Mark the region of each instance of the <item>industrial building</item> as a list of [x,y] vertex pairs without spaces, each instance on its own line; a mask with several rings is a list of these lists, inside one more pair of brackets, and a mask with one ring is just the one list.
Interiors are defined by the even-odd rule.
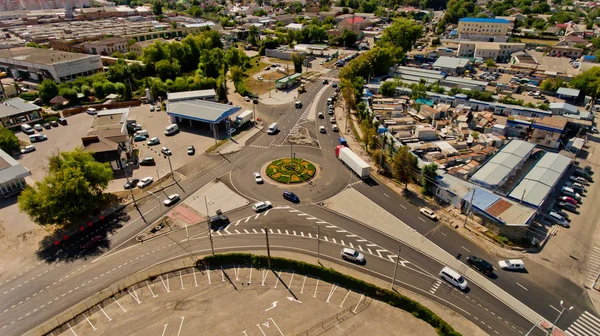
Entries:
[[18,193],[26,187],[25,178],[26,177],[31,175],[30,171],[4,151],[0,149],[0,197],[9,197]]
[[544,202],[553,191],[556,185],[567,171],[571,164],[572,160],[560,154],[554,153],[546,152],[542,157],[531,169],[523,179],[513,188],[508,197],[514,200],[528,205],[537,208],[541,207]]
[[536,145],[522,140],[512,140],[482,166],[471,178],[471,182],[478,184],[487,189],[492,190],[496,190],[507,182],[510,177],[514,175],[523,166],[524,162],[528,159]]
[[453,57],[441,56],[432,65],[434,70],[439,70],[445,73],[450,74],[461,74],[469,67],[471,63],[468,58],[459,58]]
[[459,20],[458,29],[459,38],[475,41],[500,42],[506,42],[509,31],[510,21],[502,19],[484,18],[463,18]]
[[0,67],[3,71],[10,72],[14,78],[30,78],[37,81],[41,81],[47,78],[59,82],[69,81],[81,76],[88,76],[103,71],[103,66],[99,55],[86,55],[38,48],[26,47],[21,47],[3,50],[0,50]]

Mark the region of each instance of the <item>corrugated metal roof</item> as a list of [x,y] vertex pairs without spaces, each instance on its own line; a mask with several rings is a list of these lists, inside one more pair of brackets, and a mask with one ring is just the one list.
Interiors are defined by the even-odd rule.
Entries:
[[242,108],[241,107],[200,100],[191,100],[187,101],[182,101],[167,104],[167,114],[173,116],[209,123],[218,123]]
[[442,56],[437,59],[433,65],[434,69],[435,67],[444,68],[452,68],[454,69],[468,65],[470,62],[470,60],[466,58],[458,58],[452,57]]
[[[473,202],[472,206],[484,211],[490,207],[499,200],[501,199],[501,197],[490,192],[482,188],[477,187],[462,198],[470,202],[472,196],[473,198]],[[473,196],[473,192],[476,194]]]
[[1,167],[7,167],[0,170],[0,184],[2,184],[18,178],[23,178],[31,175],[30,171],[9,155],[7,153],[0,149],[0,161],[2,161]]
[[524,158],[535,148],[535,144],[530,143],[520,140],[512,140],[495,155],[474,174],[471,179],[472,181],[492,187],[496,186],[507,177]]
[[580,91],[581,90],[562,87],[558,89],[557,93],[558,95],[562,95],[574,97],[578,97],[580,93]]

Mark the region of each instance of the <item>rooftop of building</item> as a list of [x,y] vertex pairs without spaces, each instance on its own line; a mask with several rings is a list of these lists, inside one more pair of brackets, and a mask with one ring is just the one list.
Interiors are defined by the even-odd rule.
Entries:
[[567,121],[568,120],[560,116],[546,116],[538,120],[533,123],[533,127],[536,128],[536,126],[548,127],[549,128],[560,130],[562,131],[566,127]]
[[459,20],[459,22],[476,23],[498,23],[507,24],[511,23],[509,21],[504,19],[486,18],[463,18]]
[[40,107],[36,105],[26,101],[20,98],[12,98],[4,101],[0,103],[0,118],[13,116],[18,114],[35,111],[40,109]]
[[535,147],[535,144],[520,140],[512,140],[495,155],[482,166],[480,168],[471,178],[472,181],[492,186],[496,186],[508,176],[517,166],[522,160],[532,152]]
[[217,123],[232,115],[232,114],[241,109],[240,107],[212,102],[204,100],[184,100],[186,101],[168,102],[167,105],[167,111],[168,115],[209,123]]
[[459,58],[453,57],[441,56],[434,62],[433,67],[457,69],[456,68],[467,66],[470,62],[471,61],[467,58]]
[[560,95],[572,97],[578,97],[580,93],[580,90],[570,88],[562,87],[557,90],[557,94]]
[[119,43],[127,43],[127,38],[123,37],[110,37],[106,38],[94,41],[85,42],[86,45],[91,46],[103,46],[108,44]]
[[13,158],[7,153],[0,149],[0,184],[2,184],[17,178],[23,178],[27,176],[31,175],[30,171]]
[[0,50],[0,58],[2,58],[16,61],[27,62],[35,64],[52,65],[59,63],[88,58],[97,58],[100,56],[94,55],[80,54],[47,49],[28,47],[21,47],[5,50]]
[[208,98],[213,98],[217,95],[214,89],[207,89],[205,90],[197,90],[180,92],[172,93],[167,93],[167,100],[172,102],[177,101],[188,100]]

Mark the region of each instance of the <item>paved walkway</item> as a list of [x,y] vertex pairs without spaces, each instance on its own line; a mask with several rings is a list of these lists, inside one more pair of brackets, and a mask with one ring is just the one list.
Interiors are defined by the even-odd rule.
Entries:
[[251,137],[255,135],[263,129],[263,125],[260,124],[254,127],[235,137],[228,140],[228,142],[220,146],[217,150],[213,151],[213,155],[216,154],[227,154],[236,152],[241,150],[245,147],[247,142]]
[[192,209],[204,216],[206,216],[207,209],[210,216],[215,215],[216,210],[220,210],[224,213],[241,207],[250,204],[248,200],[240,196],[223,183],[221,182],[210,182],[201,188],[185,200],[184,203]]
[[[409,226],[354,189],[350,188],[324,202],[326,207],[387,234],[401,241],[435,260],[456,270],[483,289],[503,302],[525,318],[534,323],[544,320],[540,315],[500,288],[489,281],[476,271],[470,268],[417,232]],[[361,204],[360,208],[355,206]]]

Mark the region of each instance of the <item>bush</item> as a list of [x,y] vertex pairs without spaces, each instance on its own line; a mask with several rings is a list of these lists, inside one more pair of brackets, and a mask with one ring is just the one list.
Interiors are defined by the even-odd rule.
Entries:
[[36,93],[22,93],[19,97],[24,100],[28,101],[32,101],[38,98],[38,94]]
[[[419,303],[388,289],[381,288],[370,283],[364,281],[336,271],[332,269],[299,261],[283,258],[271,257],[271,269],[289,270],[306,275],[317,277],[321,280],[327,282],[334,283],[347,289],[364,293],[364,295],[380,301],[385,302],[394,307],[407,311],[417,318],[424,321],[436,329],[438,334],[444,336],[458,336],[461,334],[456,331],[446,322],[436,315],[430,310]],[[199,265],[203,264],[208,266],[215,267],[233,264],[250,264],[259,269],[264,269],[268,267],[268,261],[266,256],[262,256],[245,253],[230,253],[228,254],[219,254],[205,257],[197,262]]]
[[306,181],[315,176],[316,168],[312,163],[302,159],[297,158],[293,159],[285,158],[287,159],[281,159],[275,160],[269,164],[266,170],[267,176],[276,181],[282,183],[298,183]]

